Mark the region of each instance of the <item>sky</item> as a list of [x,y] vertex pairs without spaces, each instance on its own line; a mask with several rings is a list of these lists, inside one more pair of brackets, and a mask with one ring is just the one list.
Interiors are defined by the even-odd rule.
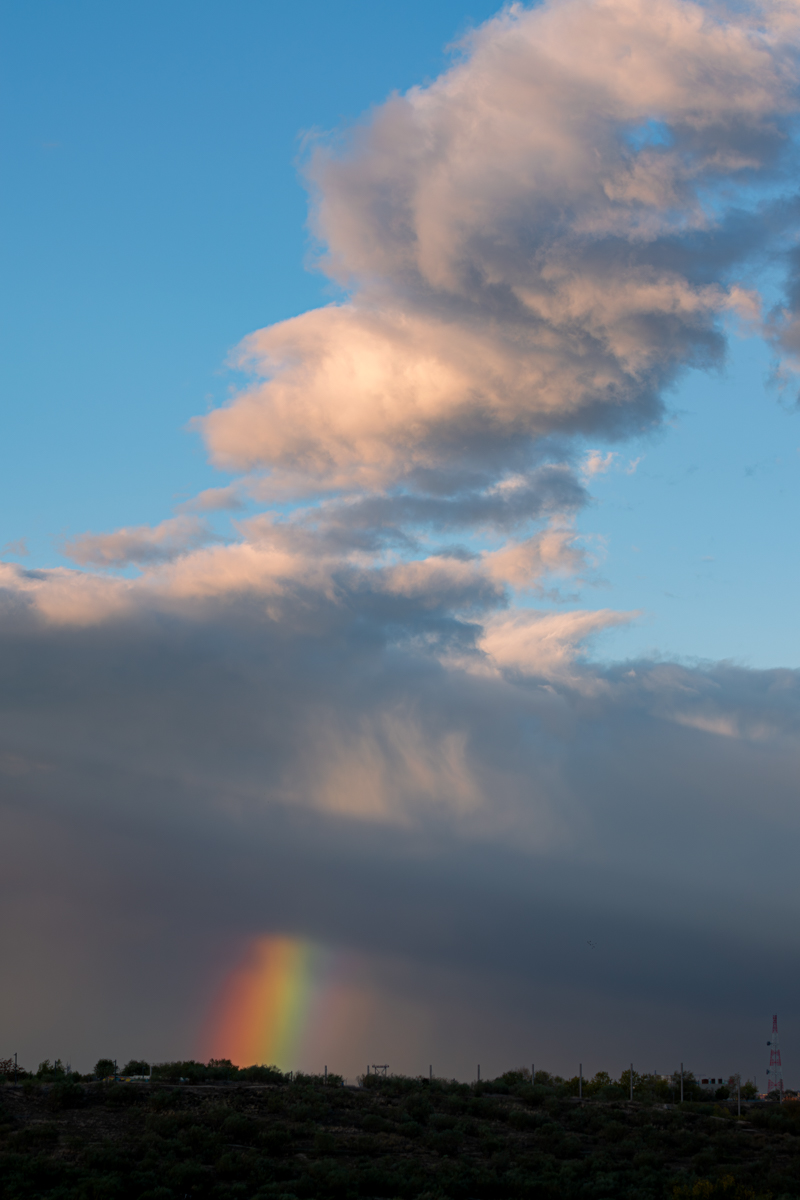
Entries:
[[556,0],[535,6],[470,3],[176,3],[2,6],[2,448],[0,483],[0,819],[5,847],[0,950],[16,971],[0,1002],[2,1035],[27,1065],[58,1056],[88,1070],[96,1058],[218,1056],[356,1076],[370,1062],[468,1079],[532,1062],[558,1072],[689,1067],[715,1076],[738,1070],[764,1086],[772,1013],[780,1013],[787,1084],[798,1083],[797,861],[800,697],[795,516],[800,495],[797,7],[779,0],[725,7],[666,0]]

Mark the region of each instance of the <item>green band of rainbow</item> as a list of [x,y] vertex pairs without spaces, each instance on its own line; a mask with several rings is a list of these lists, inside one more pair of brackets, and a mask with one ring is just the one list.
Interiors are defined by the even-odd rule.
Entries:
[[307,940],[285,936],[270,936],[256,939],[252,944],[245,963],[235,972],[226,986],[219,1016],[212,1034],[212,1056],[229,1058],[240,1066],[258,1063],[275,1065],[283,1070],[294,1069],[323,983],[326,953]]

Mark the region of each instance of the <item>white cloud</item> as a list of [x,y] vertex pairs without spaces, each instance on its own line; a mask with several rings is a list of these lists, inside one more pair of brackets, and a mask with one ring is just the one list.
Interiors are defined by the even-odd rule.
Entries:
[[349,151],[318,151],[310,167],[327,270],[353,290],[352,302],[310,312],[250,336],[237,357],[258,379],[250,389],[201,421],[214,460],[231,469],[267,468],[280,487],[376,488],[454,462],[473,461],[503,474],[509,448],[556,431],[616,431],[645,427],[659,416],[661,391],[682,367],[719,360],[725,314],[734,309],[757,321],[758,298],[731,275],[773,232],[779,217],[766,218],[752,196],[773,186],[786,122],[797,110],[796,30],[784,9],[721,10],[676,1],[564,0],[527,10],[515,6],[473,34],[466,59],[430,85],[390,99],[354,132]]
[[605,473],[610,470],[617,456],[615,452],[611,451],[603,455],[601,451],[595,449],[590,450],[584,461],[582,471],[585,477],[590,478],[596,475]]
[[179,516],[168,519],[153,527],[141,526],[122,528],[107,534],[81,534],[68,541],[65,546],[66,555],[82,565],[108,566],[119,567],[131,564],[148,564],[169,561],[212,539],[213,535],[203,522],[193,516]]
[[205,512],[234,511],[241,510],[244,506],[239,494],[239,490],[234,484],[226,487],[219,487],[206,489],[190,500],[185,502],[178,506],[179,511],[188,512]]
[[546,613],[530,610],[518,610],[510,613],[501,613],[494,615],[486,621],[480,643],[481,647],[499,667],[535,677],[550,678],[563,675],[573,676],[572,667],[584,641],[609,628],[629,623],[637,615],[604,610]]

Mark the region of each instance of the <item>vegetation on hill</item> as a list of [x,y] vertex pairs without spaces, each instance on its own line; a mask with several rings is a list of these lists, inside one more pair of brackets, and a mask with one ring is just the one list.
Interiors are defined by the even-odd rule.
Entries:
[[739,1121],[735,1103],[688,1101],[681,1106],[669,1103],[670,1081],[634,1076],[634,1102],[629,1101],[627,1074],[617,1083],[602,1074],[584,1084],[584,1101],[576,1099],[577,1081],[518,1071],[478,1084],[367,1075],[359,1088],[348,1088],[336,1077],[287,1076],[270,1067],[238,1069],[228,1062],[162,1064],[149,1083],[84,1082],[52,1065],[39,1077],[0,1087],[0,1197],[4,1200],[158,1200],[227,1197],[248,1200],[346,1200],[371,1197],[456,1200],[648,1198],[754,1200],[800,1196],[800,1103],[746,1104]]

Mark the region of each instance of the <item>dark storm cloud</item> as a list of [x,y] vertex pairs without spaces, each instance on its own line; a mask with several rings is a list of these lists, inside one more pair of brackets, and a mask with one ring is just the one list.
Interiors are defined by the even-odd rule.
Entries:
[[[795,977],[793,847],[797,834],[796,792],[800,683],[796,673],[636,664],[606,672],[573,664],[567,674],[508,679],[499,671],[480,672],[473,627],[459,627],[413,599],[387,617],[360,602],[331,603],[298,591],[277,620],[254,601],[212,606],[194,617],[145,611],[83,630],[24,623],[1,645],[4,667],[2,748],[4,844],[18,847],[3,886],[19,918],[10,940],[40,927],[42,897],[68,895],[71,912],[85,914],[96,946],[115,941],[114,958],[157,963],[169,981],[175,966],[162,963],[181,928],[196,959],[178,958],[207,999],[228,948],[265,929],[280,929],[402,961],[413,993],[430,970],[495,978],[515,1000],[538,982],[574,998],[586,983],[585,938],[598,938],[603,954],[590,968],[596,1003],[658,1004],[678,1020],[736,984],[743,957],[755,965],[773,952],[786,987]],[[158,1041],[162,1010],[183,1001],[183,986],[149,1004],[150,972],[124,985],[143,1005],[133,1024],[142,1040]],[[22,972],[7,1001],[21,1013],[30,975]],[[81,961],[86,928],[60,934]],[[742,886],[755,874],[764,882],[741,910]],[[612,1054],[623,1031],[611,1019],[603,1036]],[[460,668],[442,666],[442,648],[462,654]],[[542,1018],[558,1024],[558,1012],[541,998]],[[188,1009],[200,1021],[204,1004],[197,995]],[[102,971],[91,987],[105,994]]]

